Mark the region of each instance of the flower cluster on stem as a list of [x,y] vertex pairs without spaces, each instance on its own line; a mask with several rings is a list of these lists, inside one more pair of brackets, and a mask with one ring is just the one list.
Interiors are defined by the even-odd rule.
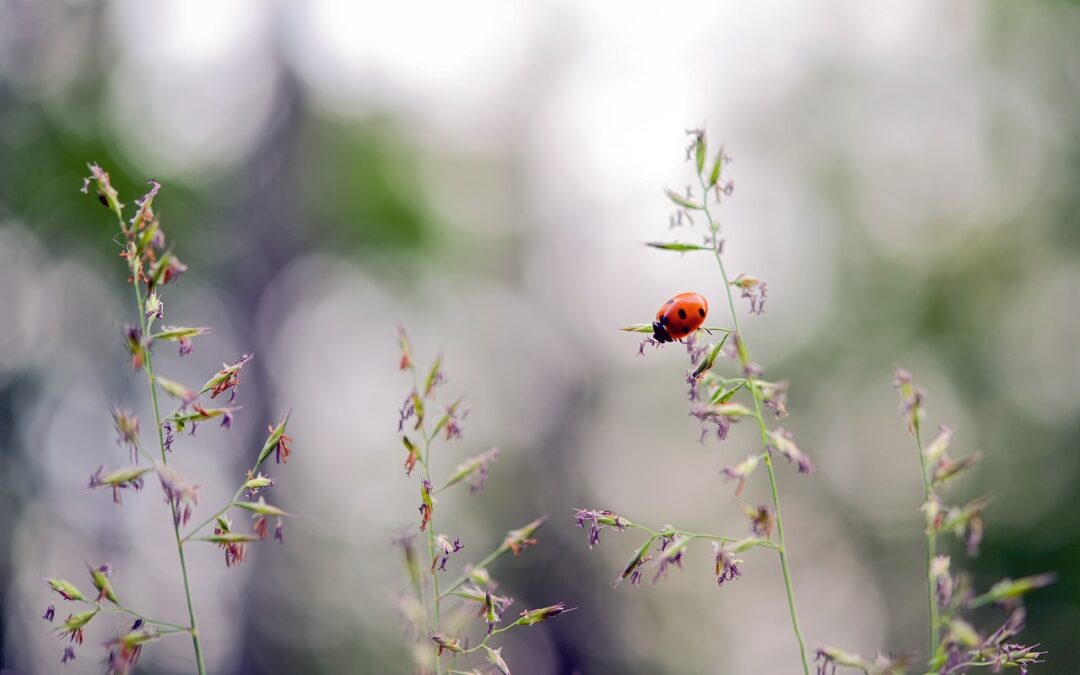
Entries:
[[[224,429],[230,429],[237,407],[212,407],[200,401],[204,395],[212,399],[227,392],[232,403],[240,382],[242,368],[252,357],[246,354],[217,373],[198,391],[155,372],[154,346],[175,343],[181,358],[194,350],[193,338],[210,331],[205,327],[163,325],[165,305],[161,295],[163,288],[176,282],[187,269],[174,252],[153,206],[162,186],[153,180],[147,193],[135,202],[135,214],[125,220],[123,204],[107,172],[95,164],[89,165],[91,175],[84,180],[83,193],[93,190],[100,202],[117,218],[122,259],[126,262],[135,302],[135,323],[122,331],[132,369],[145,372],[152,410],[156,453],[145,448],[141,439],[140,423],[133,413],[114,405],[112,416],[119,443],[130,449],[130,465],[109,471],[100,466],[90,477],[87,488],[109,488],[113,501],[120,505],[122,489],[142,490],[147,473],[155,474],[169,509],[188,615],[185,623],[148,618],[123,603],[111,580],[112,568],[107,564],[88,566],[91,582],[99,594],[90,600],[77,586],[63,579],[47,579],[48,586],[64,600],[89,606],[86,611],[70,614],[57,631],[70,639],[60,661],[66,663],[76,658],[73,645],[83,643],[87,625],[104,614],[120,613],[136,619],[128,631],[105,643],[107,673],[128,673],[135,665],[145,646],[167,635],[188,635],[192,642],[197,673],[203,675],[206,671],[184,547],[197,540],[225,546],[227,566],[243,560],[243,545],[268,538],[267,518],[277,519],[275,538],[281,540],[282,519],[289,514],[261,498],[255,503],[241,499],[246,489],[250,497],[274,482],[256,471],[276,450],[276,460],[283,463],[288,456],[287,414],[272,431],[234,497],[207,520],[184,533],[199,503],[199,486],[186,479],[168,461],[178,434],[188,431],[192,436],[200,423],[216,419]],[[233,531],[226,515],[233,507],[251,511],[255,519],[251,534]],[[177,410],[164,417],[161,412],[158,391],[178,402]],[[200,532],[213,521],[219,523],[212,536],[199,537]],[[43,617],[51,623],[56,613],[51,604]]]
[[[459,484],[468,484],[470,495],[480,492],[486,483],[491,463],[501,454],[497,447],[463,459],[441,482],[436,482],[432,453],[438,442],[446,443],[464,438],[463,422],[469,414],[460,397],[446,404],[440,402],[437,394],[446,381],[440,355],[423,374],[416,368],[413,346],[400,324],[396,331],[400,350],[399,369],[411,375],[411,387],[399,411],[398,430],[405,456],[403,466],[406,477],[413,477],[419,488],[416,531],[396,538],[394,543],[401,549],[412,593],[400,595],[399,605],[415,640],[414,653],[418,673],[460,673],[455,667],[460,659],[481,656],[501,674],[511,673],[501,650],[489,645],[497,635],[520,626],[530,626],[568,611],[562,603],[543,608],[523,610],[515,621],[505,624],[502,617],[514,600],[498,593],[498,584],[489,573],[489,567],[508,552],[516,556],[537,543],[536,534],[546,519],[542,517],[507,533],[496,549],[478,561],[464,565],[461,574],[447,584],[441,580],[448,566],[466,547],[459,536],[447,534],[438,515],[439,495]],[[418,556],[415,540],[419,533],[426,539],[426,563]],[[478,619],[481,628],[470,637],[469,624]]]
[[[781,428],[770,430],[764,411],[769,410],[777,417],[787,416],[787,382],[765,380],[762,367],[754,362],[736,310],[735,291],[748,301],[751,315],[764,313],[767,289],[766,282],[744,273],[732,278],[725,267],[720,225],[713,212],[734,191],[734,182],[726,175],[730,159],[722,147],[711,156],[704,130],[688,130],[687,160],[694,165],[697,186],[688,186],[684,191],[666,190],[667,196],[677,209],[669,221],[671,228],[693,227],[703,222],[704,231],[699,242],[655,241],[646,244],[655,249],[683,254],[704,252],[713,255],[718,268],[731,323],[727,328],[699,328],[685,339],[691,365],[685,380],[689,384],[690,414],[702,423],[701,441],[711,433],[720,441],[725,440],[732,425],[749,418],[758,427],[760,443],[744,460],[721,470],[722,479],[736,482],[735,497],[740,497],[747,482],[761,465],[765,466],[771,490],[772,504],[755,508],[743,506],[750,519],[753,536],[748,539],[709,536],[717,541],[743,542],[729,550],[724,543],[714,543],[713,555],[718,585],[741,576],[734,554],[746,549],[767,544],[778,553],[788,604],[791,624],[804,674],[810,675],[810,663],[798,616],[773,459],[773,455],[781,455],[801,473],[808,474],[814,470],[813,463],[794,441],[791,432]],[[640,582],[640,567],[651,561],[658,568],[653,580],[662,578],[670,565],[681,565],[682,550],[691,542],[687,537],[658,535],[646,541],[620,577]],[[734,361],[738,371],[721,375],[717,366],[722,356]],[[626,326],[625,330],[634,332],[649,332],[648,324]],[[706,333],[720,336],[711,345],[698,342]],[[590,529],[590,546],[598,540],[595,518]],[[642,343],[639,354],[650,344],[661,346],[648,337]],[[582,526],[589,521],[578,512],[578,523]],[[648,552],[655,540],[659,545],[656,551]]]
[[[986,666],[995,673],[1009,666],[1026,674],[1031,666],[1042,662],[1046,652],[1038,650],[1039,644],[1024,644],[1014,640],[1024,627],[1026,615],[1022,596],[1054,582],[1054,574],[1043,574],[1017,579],[1003,579],[981,595],[974,595],[970,577],[952,572],[952,556],[938,553],[939,537],[953,532],[968,556],[978,555],[984,527],[983,512],[990,500],[978,497],[965,505],[947,506],[940,493],[947,482],[974,466],[981,457],[981,453],[972,453],[954,460],[948,452],[954,432],[953,428],[944,425],[928,444],[924,444],[922,433],[926,412],[924,391],[915,384],[911,374],[902,368],[896,368],[894,383],[900,394],[902,415],[909,433],[914,437],[924,488],[922,511],[925,517],[928,630],[926,672],[942,675],[955,675]],[[908,667],[914,664],[914,657],[882,657],[870,661],[830,646],[820,646],[816,652],[819,675],[831,674],[841,667],[860,670],[868,675],[897,675],[908,672]],[[964,617],[964,613],[986,605],[994,605],[1003,612],[1001,623],[991,632],[980,632]]]

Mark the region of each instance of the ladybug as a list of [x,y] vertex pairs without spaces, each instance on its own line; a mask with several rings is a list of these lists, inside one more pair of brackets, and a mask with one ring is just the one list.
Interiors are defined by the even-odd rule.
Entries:
[[703,324],[708,312],[708,302],[703,296],[697,293],[688,292],[679,294],[668,300],[656,313],[656,319],[652,324],[654,338],[657,342],[664,343],[683,339],[696,331]]

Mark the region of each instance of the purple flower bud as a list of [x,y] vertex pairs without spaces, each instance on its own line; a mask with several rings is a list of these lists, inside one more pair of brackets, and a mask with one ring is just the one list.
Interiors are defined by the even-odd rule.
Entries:
[[176,256],[166,251],[166,254],[154,264],[150,266],[148,285],[152,287],[166,285],[179,278],[188,269],[187,265],[183,264]]
[[683,551],[679,550],[670,556],[664,556],[659,559],[657,570],[652,579],[652,583],[657,583],[661,578],[666,578],[669,566],[676,566],[680,569],[683,569],[682,561],[683,555]]
[[444,650],[454,653],[460,653],[464,651],[460,641],[438,633],[431,635],[431,640],[437,645],[437,654],[441,655]]
[[405,423],[411,419],[416,413],[416,407],[415,405],[416,395],[415,391],[411,391],[406,398],[399,410],[399,422],[398,431],[403,432]]
[[692,366],[697,366],[705,352],[709,350],[709,345],[703,344],[699,346],[697,338],[697,330],[686,339],[686,346],[690,361]]
[[731,581],[742,575],[737,566],[742,561],[734,557],[733,553],[717,542],[713,542],[715,569],[715,579],[718,585],[722,586],[727,581]]
[[456,419],[452,418],[448,422],[445,429],[446,439],[447,441],[462,437],[462,430]]
[[765,406],[772,410],[776,418],[781,418],[787,416],[787,392],[789,388],[789,382],[785,380],[775,383],[763,381],[758,381],[755,383],[763,398],[762,399]]
[[767,293],[767,284],[764,282],[755,278],[741,274],[729,283],[741,290],[741,297],[749,300],[751,314],[763,314]]
[[49,605],[44,614],[42,618],[47,621],[51,623],[54,619],[55,615],[55,608],[53,605]]
[[964,540],[967,553],[971,557],[977,557],[979,553],[984,527],[984,523],[980,514],[975,514],[968,523],[964,536]]
[[210,539],[225,551],[226,566],[230,567],[243,563],[246,558],[246,546],[248,542],[256,540],[254,536],[235,533],[231,530],[232,524],[225,515],[217,517],[214,533],[214,537]]
[[184,337],[178,339],[178,352],[181,357],[191,354],[194,350],[194,343],[190,338]]
[[284,543],[283,518],[278,517],[276,525],[273,539],[280,543]]
[[399,370],[404,370],[412,367],[413,360],[412,355],[412,348],[404,328],[399,322],[396,326],[396,332],[401,352],[401,356],[399,362]]
[[700,440],[703,441],[705,436],[704,428],[709,422],[716,425],[716,436],[719,441],[725,440],[732,424],[741,418],[754,414],[746,407],[741,404],[732,402],[722,402],[720,403],[696,403],[691,406],[690,415],[695,417],[701,421],[703,426],[703,432]]
[[435,537],[435,547],[436,555],[432,562],[431,570],[434,574],[437,566],[438,571],[445,571],[447,562],[452,554],[456,553],[464,548],[459,539],[455,538],[452,543],[446,535],[440,534]]
[[131,356],[130,362],[132,369],[137,371],[142,369],[146,354],[146,346],[143,339],[141,330],[135,326],[126,326],[123,331],[125,342]]
[[148,183],[151,187],[149,191],[143,196],[135,201],[137,209],[135,214],[130,221],[134,230],[142,230],[149,224],[153,222],[155,217],[152,206],[153,201],[161,189],[161,184],[154,180],[149,180]]
[[653,539],[649,539],[641,546],[634,556],[625,567],[615,582],[615,588],[625,579],[629,577],[632,585],[639,586],[643,575],[643,569],[646,563],[652,560],[653,556],[647,555]]
[[682,569],[683,555],[692,538],[686,536],[662,535],[660,543],[660,550],[661,554],[658,559],[658,568],[652,579],[654,585],[659,579],[667,577],[667,571],[670,566],[676,566]]
[[518,556],[523,550],[539,542],[534,536],[546,520],[547,516],[543,516],[534,520],[522,527],[508,532],[504,541],[504,545],[509,547],[514,556]]
[[770,538],[775,521],[772,507],[768,505],[760,505],[755,508],[746,507],[747,514],[751,521],[751,532],[759,537]]
[[444,415],[439,419],[431,433],[432,437],[438,434],[442,431],[445,433],[445,440],[448,441],[462,437],[462,429],[459,422],[463,420],[468,416],[469,408],[459,413],[460,399],[446,406]]
[[123,409],[115,405],[112,409],[112,414],[114,422],[114,427],[118,435],[117,443],[121,445],[127,445],[131,448],[132,464],[137,463],[137,450],[139,442],[139,422],[132,412]]
[[164,316],[163,303],[156,292],[152,291],[145,300],[145,305],[144,318],[162,320]]
[[935,598],[938,606],[944,610],[948,607],[953,597],[954,587],[954,580],[949,571],[950,565],[950,557],[943,555],[938,555],[930,561],[929,574]]
[[724,481],[733,480],[739,482],[735,492],[736,497],[741,495],[745,487],[746,482],[749,477],[756,469],[762,457],[762,453],[756,453],[749,456],[739,464],[731,467],[724,467],[721,471]]
[[271,452],[275,452],[275,461],[278,463],[286,463],[292,451],[290,445],[292,438],[284,433],[292,410],[284,415],[277,426],[268,425],[268,429],[269,435],[259,455],[257,462],[257,466],[262,464],[268,457]]
[[[121,217],[123,204],[119,202],[118,194],[111,184],[109,174],[98,165],[94,163],[87,165],[91,173],[89,177],[84,178],[83,186],[81,191],[85,194],[89,192],[90,184],[95,184],[95,191],[99,201],[119,217]],[[124,228],[123,223],[120,228]]]
[[76,659],[76,655],[74,650],[72,646],[67,646],[64,650],[61,661],[64,665],[65,664]]
[[770,442],[767,448],[770,452],[777,452],[781,454],[791,462],[795,463],[798,473],[811,474],[814,469],[813,465],[808,456],[803,453],[794,442],[790,432],[782,428],[778,428],[769,433]]
[[223,364],[223,368],[203,386],[203,390],[210,390],[212,399],[225,392],[231,390],[230,397],[230,403],[235,397],[236,389],[239,385],[241,381],[240,376],[243,366],[248,362],[254,358],[254,354],[243,354],[240,358],[231,365],[227,365]]
[[165,497],[165,501],[171,505],[174,513],[174,524],[179,525],[186,525],[192,514],[193,507],[198,504],[198,492],[199,486],[190,483],[185,480],[172,468],[159,462],[155,467],[158,474]]
[[847,667],[869,672],[889,672],[878,670],[870,663],[857,654],[848,653],[836,648],[822,645],[815,650],[815,662],[817,662],[817,675],[835,675],[839,667]]
[[628,526],[628,522],[613,511],[589,509],[575,509],[575,520],[577,527],[584,529],[587,521],[589,523],[588,542],[591,550],[600,540],[600,531],[606,527],[612,527],[621,532]]
[[435,501],[432,495],[433,489],[432,483],[426,479],[421,480],[421,496],[422,502],[419,508],[421,516],[420,531],[424,532],[431,521],[433,511],[433,505]]
[[109,650],[106,660],[106,675],[126,675],[133,670],[138,661],[145,643],[158,639],[158,632],[151,630],[133,630],[106,643]]
[[501,619],[501,615],[505,608],[511,604],[511,599],[494,595],[489,591],[484,591],[484,603],[480,613],[484,618],[487,625],[486,635],[491,635],[495,627]]
[[249,469],[247,476],[247,480],[243,486],[246,491],[246,495],[249,500],[253,500],[261,491],[265,491],[274,486],[275,482],[272,478],[266,476],[260,472],[258,475],[253,475]]
[[922,404],[926,394],[922,389],[914,386],[911,373],[897,366],[895,373],[894,386],[900,390],[902,402],[902,415],[907,423],[910,434],[917,431],[922,419],[926,415]]
[[141,468],[135,467],[114,471],[108,474],[104,474],[104,467],[100,467],[92,474],[86,487],[92,489],[106,486],[113,489],[113,502],[121,504],[120,490],[128,488],[138,491],[143,487],[143,480],[142,475],[151,470],[147,468]]
[[521,625],[532,625],[571,610],[566,609],[564,603],[560,602],[558,604],[538,609],[522,611],[519,616],[522,617],[517,621]]
[[744,377],[756,379],[761,377],[764,373],[763,367],[755,362],[749,362],[744,365],[742,370]]

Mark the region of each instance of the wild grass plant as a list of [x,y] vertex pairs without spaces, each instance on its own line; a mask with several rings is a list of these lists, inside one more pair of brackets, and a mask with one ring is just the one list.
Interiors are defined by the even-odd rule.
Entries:
[[[456,526],[437,518],[439,501],[467,487],[469,494],[478,494],[487,482],[490,464],[501,454],[497,447],[469,457],[441,474],[436,473],[442,446],[463,437],[462,424],[468,413],[460,396],[447,403],[439,401],[439,393],[445,381],[441,355],[422,373],[416,369],[413,348],[401,325],[397,332],[401,355],[398,368],[411,376],[411,386],[400,411],[398,430],[405,453],[404,474],[416,481],[420,497],[418,526],[395,539],[402,552],[411,590],[399,596],[399,607],[406,618],[413,643],[414,662],[418,673],[454,674],[494,672],[510,675],[510,669],[501,647],[495,646],[498,636],[513,629],[530,626],[569,611],[562,602],[545,607],[521,610],[512,622],[502,618],[515,601],[499,592],[499,585],[488,569],[508,552],[516,556],[537,543],[535,535],[547,518],[543,516],[507,533],[498,547],[480,559],[463,565],[459,575],[444,582],[448,563],[466,548],[459,537],[448,533]],[[417,554],[416,536],[423,537],[422,553]]]
[[[166,313],[162,292],[188,270],[169,244],[153,204],[162,186],[150,180],[150,190],[135,202],[135,211],[129,220],[107,172],[92,163],[82,192],[93,190],[100,202],[118,220],[117,242],[126,265],[134,301],[133,322],[122,330],[132,370],[144,372],[153,415],[149,442],[145,441],[140,420],[132,413],[114,405],[112,415],[119,442],[130,450],[129,466],[94,470],[86,487],[109,493],[119,509],[124,494],[146,509],[146,497],[134,496],[150,483],[158,483],[168,508],[177,554],[177,582],[183,585],[187,617],[168,620],[153,617],[114,580],[111,564],[87,564],[89,579],[96,593],[85,593],[76,584],[61,578],[49,578],[46,584],[74,609],[57,627],[57,634],[69,641],[60,659],[64,664],[76,658],[75,645],[82,645],[91,624],[113,634],[105,643],[105,671],[118,675],[131,671],[145,647],[159,640],[176,636],[190,638],[194,650],[192,669],[202,675],[206,672],[202,636],[197,620],[192,579],[185,554],[188,546],[220,546],[227,567],[244,562],[249,544],[272,539],[283,542],[285,511],[267,502],[263,493],[274,485],[274,480],[260,471],[271,458],[282,465],[289,458],[291,438],[285,433],[289,414],[269,426],[269,434],[261,448],[253,448],[251,468],[240,479],[234,496],[195,526],[189,525],[199,501],[199,486],[177,472],[168,459],[195,436],[196,427],[213,422],[228,430],[240,408],[234,404],[244,365],[253,357],[246,353],[210,377],[199,389],[192,389],[155,371],[155,348],[175,345],[180,358],[193,352],[195,338],[208,332],[209,327],[163,325]],[[250,528],[234,524],[229,515],[243,515],[252,518]],[[175,410],[162,415],[161,395],[174,402]],[[56,607],[50,604],[43,618],[52,623]],[[226,394],[227,403],[214,407],[208,402]],[[113,615],[125,618],[123,625],[107,619]]]
[[[813,659],[818,675],[832,674],[839,667],[855,668],[869,675],[895,675],[908,672],[915,660],[912,656],[879,654],[872,661],[825,645],[810,651],[801,629],[774,461],[782,456],[800,474],[812,474],[815,465],[796,443],[791,432],[769,421],[786,417],[788,381],[766,378],[764,368],[752,359],[749,342],[741,324],[735,296],[747,301],[750,316],[763,313],[768,289],[765,281],[746,274],[732,276],[724,262],[725,242],[716,212],[735,187],[727,172],[729,160],[722,147],[711,154],[705,131],[692,129],[685,159],[694,167],[694,183],[681,192],[665,191],[674,208],[669,229],[695,232],[699,241],[652,241],[646,245],[664,252],[713,256],[716,262],[728,323],[724,327],[699,328],[684,340],[690,363],[686,373],[690,414],[702,424],[701,441],[711,435],[724,442],[732,425],[745,420],[757,427],[758,443],[742,461],[723,468],[717,478],[735,483],[734,500],[747,517],[748,529],[743,533],[700,533],[669,525],[653,526],[632,520],[620,509],[575,509],[576,526],[587,529],[590,549],[599,543],[602,530],[643,532],[645,539],[615,579],[615,587],[627,580],[635,586],[647,577],[659,582],[699,544],[710,545],[714,580],[720,587],[739,578],[746,563],[737,556],[752,549],[765,549],[777,555],[788,606],[790,629],[804,675],[810,675]],[[925,487],[930,638],[925,672],[950,675],[981,667],[1017,667],[1023,672],[1043,658],[1037,648],[1012,642],[1023,625],[1022,594],[1052,582],[1051,574],[999,582],[983,595],[973,596],[967,578],[950,575],[950,557],[937,553],[937,538],[951,531],[963,538],[968,554],[976,554],[982,533],[984,498],[959,507],[946,506],[939,495],[941,487],[977,462],[978,454],[953,461],[945,452],[953,430],[946,428],[924,449],[921,434],[923,394],[900,369],[895,380],[902,393],[909,429],[916,438]],[[1005,623],[989,634],[978,633],[961,615],[966,611],[993,604],[1005,608]],[[740,499],[745,485],[764,467],[772,502],[752,507]],[[643,338],[638,353],[661,346],[656,338]],[[623,330],[653,334],[655,325],[635,324]]]
[[[1026,613],[1023,595],[1054,582],[1054,575],[1047,573],[1015,580],[1002,578],[987,591],[976,596],[970,576],[952,569],[952,555],[941,553],[940,536],[954,535],[961,551],[970,557],[978,555],[984,532],[984,511],[991,501],[982,496],[962,505],[947,505],[942,493],[945,486],[977,464],[983,453],[974,452],[955,459],[948,454],[955,428],[942,425],[929,444],[924,444],[925,392],[914,384],[911,373],[897,367],[894,382],[900,393],[907,430],[914,438],[924,490],[924,499],[921,509],[925,518],[928,627],[926,673],[953,675],[983,668],[996,672],[1012,667],[1026,674],[1031,666],[1042,662],[1046,652],[1038,650],[1039,644],[1028,645],[1017,642],[1016,638],[1024,628]],[[870,675],[891,675],[909,672],[917,660],[913,655],[877,655],[873,660],[829,646],[821,646],[815,651],[820,673],[832,675],[839,667],[859,670]],[[967,615],[990,605],[1001,611],[1003,618],[990,632],[977,630]]]
[[[800,623],[777,477],[783,458],[798,474],[812,474],[815,466],[779,421],[787,415],[788,381],[769,377],[752,356],[739,307],[743,299],[751,316],[764,313],[768,288],[763,280],[747,274],[732,275],[726,265],[723,233],[716,212],[734,190],[724,149],[710,149],[705,132],[693,130],[687,152],[696,184],[666,195],[675,208],[669,223],[673,231],[693,233],[690,240],[652,241],[647,246],[669,253],[708,255],[716,262],[725,325],[698,328],[683,341],[687,354],[688,413],[701,425],[701,440],[725,441],[733,424],[753,424],[756,438],[745,457],[718,470],[717,480],[732,485],[733,501],[747,518],[744,532],[715,533],[640,522],[623,515],[634,509],[575,508],[574,524],[586,530],[589,548],[599,544],[603,531],[638,532],[642,538],[627,563],[615,573],[614,586],[660,581],[692,555],[706,554],[718,587],[738,580],[747,563],[739,557],[754,551],[776,557],[787,603],[789,628],[803,674],[829,675],[844,667],[872,675],[894,675],[911,672],[944,675],[1013,668],[1023,673],[1043,660],[1046,652],[1016,640],[1025,623],[1024,595],[1053,582],[1053,574],[1002,580],[978,595],[969,577],[956,571],[957,550],[977,556],[983,534],[987,497],[951,506],[944,495],[949,484],[978,463],[979,452],[954,459],[949,452],[954,429],[943,426],[929,443],[924,443],[925,395],[903,368],[895,373],[907,429],[914,439],[923,482],[928,626],[925,667],[913,652],[865,657],[826,645],[809,650]],[[285,464],[291,452],[287,413],[273,424],[232,498],[191,527],[200,489],[169,463],[176,444],[183,446],[199,426],[211,422],[229,430],[240,407],[233,405],[244,367],[253,357],[245,353],[194,390],[155,371],[155,348],[174,346],[183,358],[208,327],[165,325],[164,291],[187,270],[167,241],[153,203],[162,187],[153,180],[129,219],[106,172],[94,164],[85,185],[118,220],[117,239],[133,290],[135,322],[121,331],[133,370],[145,373],[153,419],[149,443],[145,443],[140,419],[116,405],[111,413],[119,442],[131,451],[128,466],[93,471],[86,487],[104,490],[118,506],[124,495],[141,491],[149,482],[159,484],[168,507],[187,617],[161,620],[127,596],[108,563],[87,564],[92,593],[63,578],[48,578],[47,585],[74,608],[55,630],[68,642],[59,660],[69,663],[91,628],[109,633],[103,641],[105,670],[116,675],[133,670],[144,648],[161,639],[186,635],[194,647],[193,670],[204,675],[203,638],[197,622],[192,579],[184,553],[190,545],[220,546],[227,567],[244,562],[249,544],[283,538],[286,512],[264,498],[275,481],[261,471],[271,458]],[[396,597],[407,625],[415,672],[427,675],[511,673],[499,636],[569,611],[563,602],[509,614],[514,601],[502,592],[491,570],[508,553],[518,556],[535,544],[544,516],[509,531],[487,555],[471,557],[456,524],[445,519],[439,503],[467,490],[471,496],[481,492],[500,450],[493,448],[456,460],[448,456],[469,412],[461,397],[443,397],[446,382],[441,355],[421,369],[405,330],[399,326],[400,370],[409,376],[409,389],[397,420],[406,476],[419,494],[415,520],[393,541],[404,562],[408,587]],[[750,505],[741,499],[750,480],[767,480],[769,503]],[[657,334],[655,326],[640,323],[624,330]],[[236,526],[229,515],[250,515],[250,527]],[[662,346],[652,337],[643,338],[639,352]],[[162,414],[160,398],[176,401],[172,413]],[[1003,619],[987,622],[990,607],[1004,611]],[[43,618],[56,622],[57,608],[50,604]]]

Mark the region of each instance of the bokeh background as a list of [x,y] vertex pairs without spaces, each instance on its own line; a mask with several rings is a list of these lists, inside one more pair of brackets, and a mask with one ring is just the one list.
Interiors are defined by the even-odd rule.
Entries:
[[[713,323],[725,324],[719,280],[710,259],[648,251],[640,242],[669,236],[663,187],[687,183],[684,129],[704,124],[731,156],[736,191],[721,213],[731,268],[768,280],[767,314],[744,319],[747,336],[768,375],[792,380],[789,427],[819,468],[810,478],[779,468],[795,580],[807,639],[861,650],[922,651],[926,625],[918,464],[890,383],[894,364],[904,364],[928,390],[929,425],[955,423],[957,450],[984,450],[986,461],[948,492],[956,500],[993,493],[983,555],[964,564],[982,587],[1001,577],[1057,570],[1060,583],[1031,597],[1027,638],[1051,652],[1040,673],[1075,673],[1080,659],[1080,372],[1076,350],[1080,340],[1080,8],[1069,2],[524,2],[380,3],[213,0],[183,2],[3,0],[0,16],[0,670],[21,673],[57,673],[62,646],[39,617],[52,598],[40,581],[45,574],[84,580],[84,561],[111,561],[118,589],[154,615],[183,616],[166,508],[153,486],[116,507],[105,493],[81,489],[93,469],[123,462],[108,413],[115,401],[148,418],[144,380],[129,371],[117,328],[133,314],[108,215],[79,191],[86,161],[102,162],[129,204],[152,176],[166,185],[155,205],[189,272],[164,295],[168,322],[214,326],[185,360],[159,349],[158,371],[197,385],[222,363],[250,351],[236,427],[179,440],[173,457],[184,474],[202,484],[201,514],[225,499],[276,417],[291,407],[295,458],[275,471],[274,500],[294,513],[284,546],[255,547],[246,566],[226,571],[219,550],[193,549],[194,589],[212,673],[409,673],[412,667],[393,592],[406,586],[391,536],[416,523],[416,488],[402,476],[396,412],[409,384],[396,369],[395,322],[405,323],[423,360],[444,353],[449,392],[464,392],[471,408],[463,441],[444,447],[435,474],[494,444],[504,449],[484,493],[442,498],[440,520],[475,560],[536,514],[549,514],[540,545],[491,569],[520,608],[564,601],[578,611],[507,636],[504,654],[516,673],[790,673],[798,669],[776,557],[749,552],[739,582],[716,588],[706,547],[691,550],[686,570],[653,587],[610,586],[640,538],[608,532],[593,552],[571,520],[571,506],[607,507],[656,526],[741,533],[746,525],[718,473],[755,445],[747,424],[723,444],[700,443],[684,397],[685,353],[674,347],[637,356],[637,338],[611,328],[646,321],[671,293],[698,289],[714,302]],[[189,672],[190,643],[170,638],[145,653],[143,672]],[[63,673],[100,672],[97,646],[89,643]],[[762,475],[746,491],[750,504],[768,500]],[[87,642],[111,637],[102,621]]]

